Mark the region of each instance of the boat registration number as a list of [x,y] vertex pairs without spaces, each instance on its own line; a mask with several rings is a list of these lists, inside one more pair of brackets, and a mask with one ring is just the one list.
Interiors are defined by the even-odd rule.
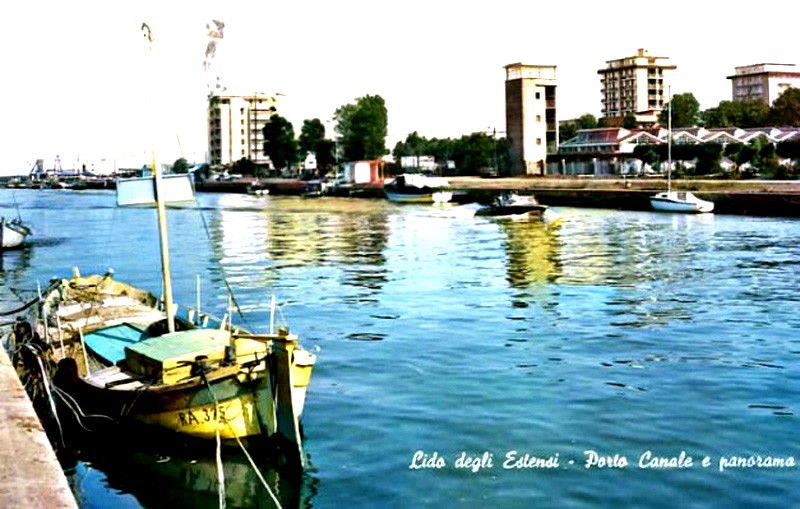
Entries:
[[[212,406],[193,410],[179,411],[178,414],[179,426],[190,426],[203,424],[218,420],[217,406]],[[226,423],[225,411],[225,407],[221,405],[219,407],[219,420]]]

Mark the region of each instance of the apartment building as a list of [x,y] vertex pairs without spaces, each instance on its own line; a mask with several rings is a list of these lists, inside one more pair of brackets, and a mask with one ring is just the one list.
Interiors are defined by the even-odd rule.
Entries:
[[785,64],[764,63],[751,65],[735,67],[735,74],[727,77],[732,82],[732,101],[756,100],[770,106],[779,95],[789,88],[800,88],[800,72],[794,64]]
[[208,156],[210,165],[227,165],[246,157],[258,165],[270,166],[269,158],[264,154],[264,139],[263,128],[276,111],[277,98],[273,95],[257,94],[244,96],[226,95],[211,95],[208,102],[209,152]]
[[677,67],[668,63],[668,58],[649,55],[646,49],[639,48],[635,56],[606,61],[607,66],[597,71],[600,76],[602,101],[602,115],[610,125],[620,125],[627,114],[634,113],[637,123],[643,125],[651,125],[656,123],[660,112],[669,101],[668,92],[670,75]]
[[545,175],[547,154],[558,151],[558,124],[556,112],[556,65],[528,65],[516,63],[504,67],[506,72],[505,89],[506,119],[506,135],[510,144],[511,158],[511,175]]

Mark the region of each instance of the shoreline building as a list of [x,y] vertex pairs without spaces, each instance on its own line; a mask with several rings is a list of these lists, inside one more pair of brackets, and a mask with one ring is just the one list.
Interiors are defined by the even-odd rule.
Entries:
[[556,65],[527,65],[519,63],[504,66],[506,73],[505,85],[506,135],[510,144],[511,160],[511,175],[545,175],[547,154],[558,152],[558,125],[556,111]]
[[622,125],[626,115],[633,114],[640,125],[652,125],[657,123],[660,112],[669,101],[668,94],[669,79],[671,74],[677,67],[668,63],[668,57],[650,56],[646,49],[640,48],[634,56],[606,61],[607,66],[597,71],[600,76],[602,101],[602,117],[606,119],[608,125]]
[[770,106],[779,95],[789,88],[800,88],[800,72],[794,64],[761,63],[752,65],[735,67],[735,74],[727,77],[732,83],[732,101],[756,100]]
[[260,166],[270,166],[270,160],[264,152],[264,127],[276,111],[277,98],[273,95],[257,93],[248,96],[226,95],[211,95],[208,101],[208,161],[211,166],[231,164],[245,158]]

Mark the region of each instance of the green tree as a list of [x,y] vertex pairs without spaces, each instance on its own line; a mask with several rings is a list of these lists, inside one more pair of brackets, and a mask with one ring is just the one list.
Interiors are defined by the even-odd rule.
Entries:
[[706,143],[698,146],[697,145],[698,151],[696,158],[696,164],[695,173],[701,175],[715,173],[719,172],[721,170],[720,163],[723,151],[723,147],[722,144],[716,143]]
[[579,130],[588,129],[593,129],[598,127],[598,121],[596,117],[590,113],[585,113],[579,117],[580,118],[565,121],[560,123],[559,130],[559,142],[563,142],[574,138]]
[[647,143],[649,144],[639,144],[634,147],[633,156],[641,160],[643,163],[649,165],[652,169],[659,165],[661,158],[659,152],[659,146]]
[[298,149],[292,124],[282,116],[274,114],[266,124],[263,130],[264,136],[264,151],[272,162],[276,169],[280,169],[290,167],[298,161]]
[[236,173],[240,175],[246,176],[253,175],[258,176],[258,167],[250,158],[244,157],[239,160],[234,162],[230,167],[231,173]]
[[174,162],[171,169],[172,173],[178,173],[185,174],[189,172],[190,166],[185,158],[181,157]]
[[315,152],[318,168],[328,171],[336,165],[336,159],[335,150],[336,146],[334,141],[329,139],[323,139],[318,142]]
[[325,127],[321,121],[317,118],[309,120],[305,120],[301,129],[300,135],[298,139],[298,145],[302,156],[310,152],[315,154],[318,168],[328,170],[335,164],[335,154],[334,156],[335,143],[331,140],[326,139]]
[[770,113],[773,125],[780,126],[800,127],[800,88],[789,88],[777,97],[773,103]]
[[336,131],[341,140],[344,157],[348,160],[374,159],[379,158],[388,153],[385,145],[388,129],[388,114],[384,99],[378,95],[359,97],[356,102],[341,106],[334,112],[334,119],[336,123]]
[[315,152],[319,143],[325,139],[325,128],[323,124],[318,118],[304,120],[298,140],[299,150],[303,153]]
[[[497,159],[498,163],[504,158],[500,153],[499,144],[495,138],[488,134],[483,132],[477,132],[460,138],[455,141],[453,159],[455,162],[460,174],[467,175],[475,175],[485,168],[495,167],[495,160]],[[498,167],[499,172],[503,171]]]
[[721,101],[718,106],[707,110],[702,113],[703,122],[706,127],[713,128],[718,128],[739,127],[744,128],[761,127],[769,124],[769,116],[770,112],[769,107],[760,101],[754,100],[745,100],[741,101]]
[[661,112],[659,116],[659,121],[663,126],[667,126],[669,122],[669,115],[671,109],[672,121],[672,127],[693,127],[699,124],[700,116],[700,110],[699,103],[691,92],[673,95],[669,104]]
[[624,117],[622,127],[626,129],[635,129],[638,125],[635,114],[632,112],[627,112]]

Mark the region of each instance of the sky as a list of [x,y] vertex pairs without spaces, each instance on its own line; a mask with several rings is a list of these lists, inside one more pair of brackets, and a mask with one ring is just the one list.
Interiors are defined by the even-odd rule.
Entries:
[[[557,111],[560,121],[589,113],[600,117],[600,82],[597,72],[609,60],[633,56],[639,47],[676,65],[672,93],[692,92],[704,110],[732,97],[728,78],[737,66],[765,63],[800,64],[793,12],[793,2],[776,0],[761,8],[718,0],[661,2],[576,0],[564,2],[440,0],[380,0],[138,1],[134,2],[29,0],[6,6],[0,89],[4,102],[0,124],[0,175],[27,174],[37,158],[52,169],[57,155],[65,169],[87,163],[98,170],[146,164],[154,147],[159,161],[170,163],[181,156],[194,163],[206,160],[206,97],[218,78],[231,94],[279,93],[278,112],[292,123],[298,135],[304,120],[317,118],[328,124],[337,108],[366,95],[379,95],[385,100],[389,119],[387,145],[389,149],[415,131],[428,138],[455,138],[478,131],[505,130],[504,96],[505,64],[557,65]],[[207,70],[203,64],[209,39],[207,26],[214,18],[226,24]],[[142,21],[149,25],[155,40],[149,52],[141,32]]]

